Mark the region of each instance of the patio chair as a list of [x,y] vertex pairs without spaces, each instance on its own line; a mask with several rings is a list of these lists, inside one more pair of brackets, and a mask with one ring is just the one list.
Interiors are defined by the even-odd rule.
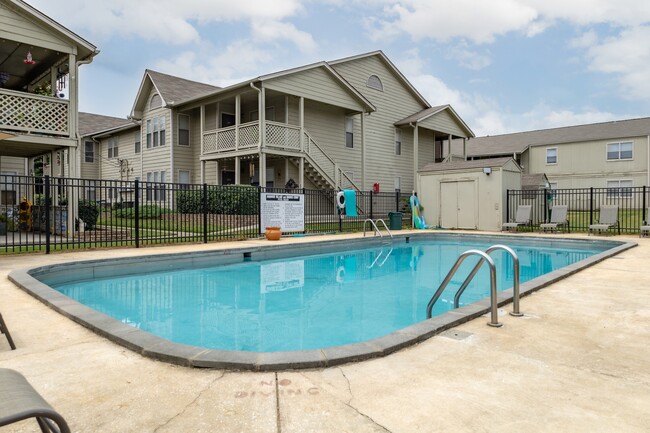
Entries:
[[620,226],[618,222],[618,205],[604,205],[600,207],[599,223],[595,224],[591,224],[588,229],[588,235],[597,232],[607,232],[613,228],[618,228],[618,234],[620,234]]
[[518,205],[514,222],[507,222],[502,225],[502,231],[508,231],[510,230],[517,231],[520,226],[530,225],[532,230],[532,222],[531,218],[532,210],[532,205]]
[[649,218],[650,220],[650,209],[649,207],[647,215],[646,213],[646,219],[640,227],[639,237],[649,236],[650,234],[650,225],[648,221]]
[[540,229],[542,232],[551,231],[556,231],[564,227],[569,231],[569,223],[567,217],[568,205],[556,205],[551,209],[551,214],[550,221],[547,223],[540,224]]
[[0,427],[31,418],[35,418],[40,428],[43,433],[70,433],[70,429],[62,416],[55,411],[29,383],[21,373],[10,369],[0,368],[0,412]]
[[12,350],[16,350],[16,347],[5,323],[1,313],[0,314],[0,333],[4,334],[7,339],[10,346]]

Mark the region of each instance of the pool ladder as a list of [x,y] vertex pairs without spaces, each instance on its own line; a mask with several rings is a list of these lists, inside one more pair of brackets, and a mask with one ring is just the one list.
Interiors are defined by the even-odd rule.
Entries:
[[489,254],[496,250],[504,250],[512,256],[513,260],[514,275],[513,280],[513,310],[510,314],[518,317],[523,316],[519,309],[520,285],[520,279],[519,260],[517,255],[511,248],[504,245],[493,245],[484,252],[479,250],[468,250],[461,254],[427,305],[427,319],[431,318],[433,306],[442,294],[444,290],[464,260],[471,255],[476,255],[481,256],[479,260],[457,291],[454,297],[454,308],[458,308],[460,297],[485,261],[490,269],[490,283],[491,319],[488,326],[499,327],[503,325],[498,322],[497,303],[496,268],[494,262]]
[[365,219],[363,228],[364,238],[366,234],[366,225],[369,221],[374,229],[373,237],[377,235],[375,234],[379,234],[380,237],[384,237],[383,236],[377,225],[377,223],[381,223],[384,227],[391,238],[394,236],[392,234],[385,223],[383,219],[371,220],[373,219],[367,218],[369,219]]

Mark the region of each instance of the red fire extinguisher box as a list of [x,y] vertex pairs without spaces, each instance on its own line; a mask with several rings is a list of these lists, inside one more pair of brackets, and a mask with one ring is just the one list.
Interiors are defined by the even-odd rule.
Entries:
[[373,192],[377,193],[380,192],[380,184],[378,183],[374,183],[373,186]]

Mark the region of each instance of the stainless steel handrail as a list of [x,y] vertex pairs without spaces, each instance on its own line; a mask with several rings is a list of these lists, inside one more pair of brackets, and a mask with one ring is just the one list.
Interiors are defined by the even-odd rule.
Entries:
[[[484,252],[489,255],[492,252],[496,250],[504,250],[512,256],[513,260],[514,275],[513,278],[513,310],[510,315],[519,317],[524,315],[520,311],[519,307],[520,291],[520,269],[518,256],[510,247],[503,245],[493,245]],[[483,259],[480,259],[456,293],[454,299],[454,308],[458,308],[460,297],[481,266]]]
[[502,324],[498,322],[497,301],[496,280],[496,267],[494,262],[488,254],[479,250],[468,250],[461,254],[437,290],[432,297],[427,306],[427,319],[431,318],[433,306],[443,292],[455,273],[466,258],[472,255],[477,255],[483,258],[479,261],[479,265],[486,261],[490,269],[490,288],[491,310],[491,319],[488,323],[489,326],[498,327],[502,326]]
[[[380,235],[380,237],[384,237],[376,224],[376,222],[369,218],[364,220],[363,232],[365,238],[366,232],[366,223],[370,222],[376,233]],[[377,219],[376,221],[382,223],[390,237],[392,238],[393,236],[383,219]]]

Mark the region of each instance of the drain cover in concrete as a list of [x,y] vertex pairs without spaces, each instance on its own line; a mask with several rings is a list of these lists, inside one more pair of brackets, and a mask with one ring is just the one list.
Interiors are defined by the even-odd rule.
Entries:
[[452,329],[445,331],[439,334],[442,336],[450,338],[457,340],[463,340],[474,334],[468,332]]

